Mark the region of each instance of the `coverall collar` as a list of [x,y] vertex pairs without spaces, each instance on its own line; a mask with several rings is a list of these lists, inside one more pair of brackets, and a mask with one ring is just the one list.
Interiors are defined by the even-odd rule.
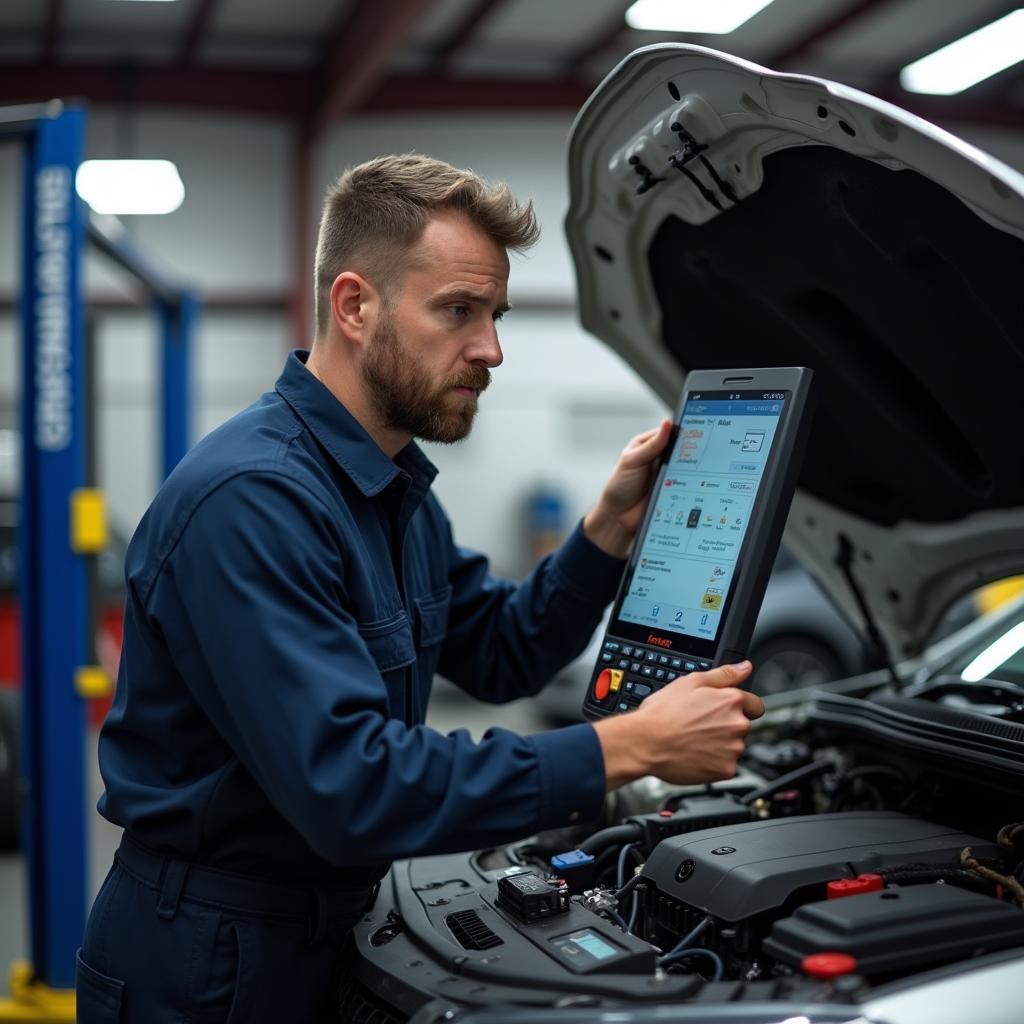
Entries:
[[425,493],[438,472],[436,468],[414,442],[410,442],[393,460],[384,453],[363,427],[317,377],[307,370],[305,365],[309,352],[305,350],[294,350],[289,355],[282,373],[274,388],[292,408],[338,465],[367,497],[377,496],[394,481],[402,489]]

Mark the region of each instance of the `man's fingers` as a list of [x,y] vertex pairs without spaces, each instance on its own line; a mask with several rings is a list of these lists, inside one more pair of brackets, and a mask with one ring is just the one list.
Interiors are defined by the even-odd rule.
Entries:
[[671,434],[671,422],[665,418],[659,426],[650,440],[647,444],[656,452],[660,452],[665,446]]
[[660,450],[667,441],[671,431],[671,422],[667,419],[663,419],[659,425],[650,432],[644,443],[647,446]]
[[765,706],[761,698],[755,694],[747,692],[743,692],[743,712],[746,717],[752,721],[759,718],[765,714]]
[[634,436],[626,447],[633,448],[638,447],[649,441],[659,433],[661,427],[659,426],[648,430]]
[[628,457],[629,461],[635,463],[641,463],[650,459],[664,448],[671,431],[671,422],[666,419],[659,426],[634,437],[629,443],[624,453],[624,457]]
[[[702,673],[695,673],[685,678],[693,680],[693,686],[708,686],[716,688],[726,688],[738,686],[748,678],[752,670],[752,665],[748,660],[737,664],[724,665]],[[765,707],[760,697],[753,693],[741,692],[741,704],[744,715],[751,720],[759,718],[765,713]]]
[[752,670],[752,665],[748,660],[739,663],[722,665],[706,671],[693,674],[684,678],[694,681],[695,685],[718,687],[731,687],[739,685],[748,678]]

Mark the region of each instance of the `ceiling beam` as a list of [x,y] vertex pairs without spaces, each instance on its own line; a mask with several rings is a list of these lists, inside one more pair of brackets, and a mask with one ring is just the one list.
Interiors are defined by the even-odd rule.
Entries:
[[808,32],[792,40],[783,48],[759,62],[774,70],[782,70],[794,60],[804,55],[816,44],[854,23],[892,4],[895,0],[855,0],[838,12],[818,23]]
[[476,0],[464,14],[462,18],[441,42],[434,47],[432,55],[432,66],[437,68],[447,63],[456,53],[474,34],[487,19],[492,16],[504,0]]
[[391,0],[387,3],[358,1],[351,6],[351,12],[326,46],[315,79],[318,83],[307,119],[308,132],[315,138],[340,116],[358,108],[387,73],[390,62],[405,42],[418,19],[433,0]]
[[[279,292],[228,290],[200,291],[199,296],[203,313],[268,313],[285,314],[288,308],[288,296]],[[108,291],[94,291],[85,293],[84,300],[90,312],[107,313],[148,313],[151,309],[151,296],[131,283],[122,292]],[[21,299],[20,294],[5,289],[0,292],[0,314],[17,313]]]
[[[217,110],[264,116],[295,118],[307,110],[313,82],[307,72],[247,67],[135,68],[56,64],[50,67],[0,65],[0,93],[7,102],[33,102],[59,98],[81,98],[96,104],[118,104],[129,98],[139,106],[192,108],[208,112]],[[424,75],[392,75],[379,82],[357,109],[369,113],[403,110],[470,111],[577,111],[593,90],[593,83],[569,76],[540,79],[526,79]],[[1020,128],[1024,113],[1022,106],[988,96],[931,97],[907,93],[891,82],[869,89],[873,94],[940,124],[971,123]]]
[[383,112],[399,110],[447,110],[464,111],[487,110],[517,111],[578,110],[593,90],[593,84],[569,77],[536,79],[493,78],[433,75],[395,75],[387,78],[366,100],[361,110],[368,112]]
[[49,65],[53,63],[56,57],[56,51],[60,30],[65,0],[47,0],[43,26],[43,35],[39,61],[43,64]]
[[58,64],[47,67],[35,65],[0,65],[0,94],[6,102],[43,101],[55,98],[82,98],[94,103],[120,103],[129,98],[138,105],[191,107],[209,110],[217,109],[268,116],[297,116],[307,109],[311,92],[311,83],[307,72],[282,69],[261,69],[249,67],[198,67],[186,69],[169,66]]
[[178,62],[183,65],[188,65],[192,63],[202,36],[210,21],[217,0],[197,0],[190,20],[182,37],[178,52]]

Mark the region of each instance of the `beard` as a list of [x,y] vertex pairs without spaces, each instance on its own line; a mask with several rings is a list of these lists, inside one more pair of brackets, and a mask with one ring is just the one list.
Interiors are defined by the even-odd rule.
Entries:
[[481,392],[490,384],[490,373],[486,367],[473,366],[444,379],[439,387],[433,387],[427,366],[401,344],[392,314],[385,312],[372,337],[361,366],[363,381],[375,410],[386,428],[405,432],[425,441],[450,444],[463,440],[469,433],[478,407],[477,399],[453,393],[454,388],[465,387]]

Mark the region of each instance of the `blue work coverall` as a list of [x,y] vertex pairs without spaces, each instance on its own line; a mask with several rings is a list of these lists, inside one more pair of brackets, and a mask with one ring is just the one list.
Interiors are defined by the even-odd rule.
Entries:
[[275,388],[196,445],[163,485],[128,548],[124,641],[116,698],[100,736],[101,814],[127,831],[92,911],[78,962],[79,1024],[97,1021],[299,1021],[320,1019],[329,996],[332,959],[393,859],[477,848],[600,815],[604,793],[603,759],[594,729],[585,723],[526,738],[496,727],[476,743],[462,730],[445,737],[422,725],[435,670],[483,701],[498,703],[535,693],[584,648],[617,584],[623,564],[592,546],[579,529],[520,586],[491,577],[484,557],[455,546],[447,518],[429,488],[437,471],[413,442],[392,461],[304,364],[306,353],[292,353]]

